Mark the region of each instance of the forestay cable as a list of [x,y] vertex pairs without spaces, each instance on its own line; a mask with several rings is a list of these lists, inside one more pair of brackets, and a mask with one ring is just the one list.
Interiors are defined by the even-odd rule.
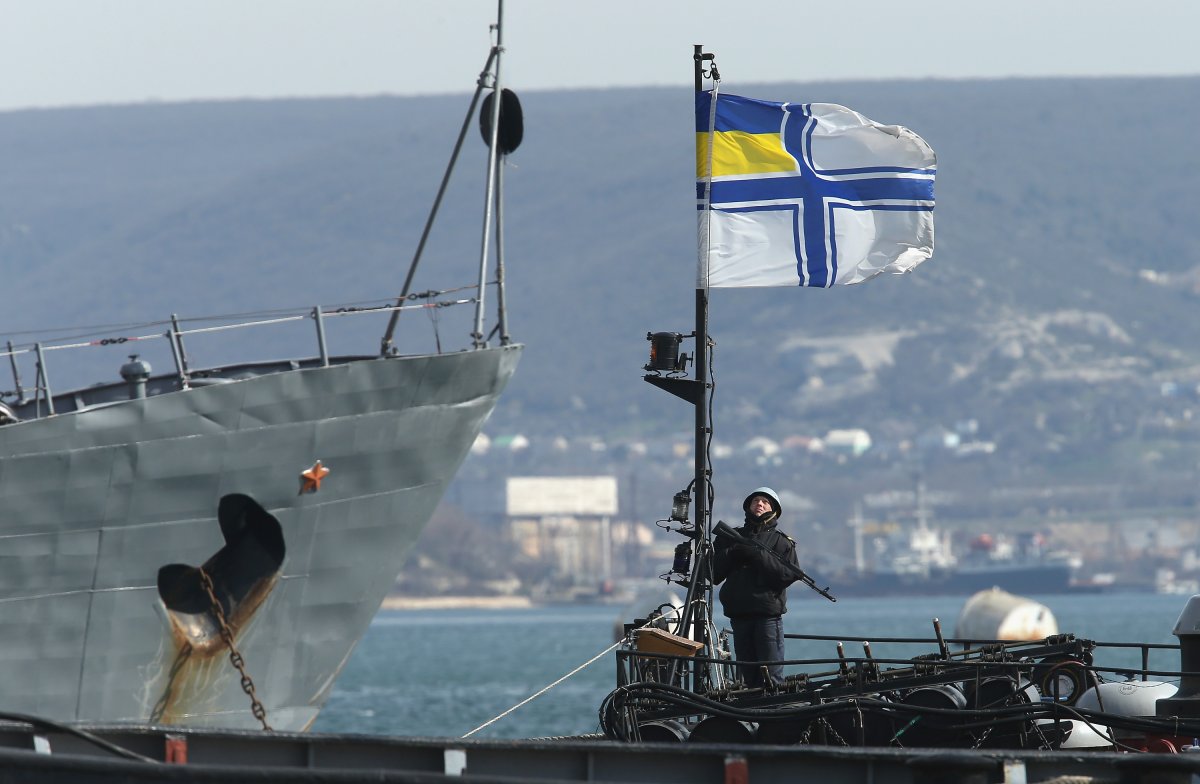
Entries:
[[[460,736],[464,739],[489,726],[527,704],[589,666],[593,663],[619,647],[626,640],[623,638],[582,664],[518,703],[483,724]],[[674,608],[669,612],[648,621],[639,628],[645,628],[652,623],[673,613],[680,613],[683,608]]]

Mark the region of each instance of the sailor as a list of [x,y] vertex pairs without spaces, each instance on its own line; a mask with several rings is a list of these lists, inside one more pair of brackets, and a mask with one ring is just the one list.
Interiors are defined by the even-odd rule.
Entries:
[[[735,655],[738,662],[779,662],[785,659],[782,616],[786,611],[786,588],[796,579],[784,564],[798,567],[794,541],[778,530],[777,523],[782,511],[778,495],[770,487],[759,487],[751,492],[744,501],[745,525],[735,530],[744,537],[758,543],[760,547],[725,536],[715,537],[713,584],[723,584],[719,594],[725,614],[730,620],[734,636]],[[764,686],[763,669],[774,683],[783,679],[783,664],[769,664],[739,665],[740,674],[748,686]]]

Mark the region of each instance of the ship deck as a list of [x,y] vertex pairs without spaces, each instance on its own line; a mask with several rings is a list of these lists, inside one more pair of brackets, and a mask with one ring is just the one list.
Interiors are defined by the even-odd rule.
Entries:
[[193,781],[330,781],[347,782],[428,781],[650,782],[698,784],[725,782],[817,781],[830,783],[929,784],[936,782],[1046,782],[1064,780],[1186,782],[1200,775],[1200,754],[1155,754],[1075,753],[1023,750],[952,751],[820,746],[737,746],[718,744],[627,744],[588,738],[489,740],[191,730],[161,727],[133,728],[94,725],[72,728],[11,724],[0,727],[0,764],[12,781],[34,782]]

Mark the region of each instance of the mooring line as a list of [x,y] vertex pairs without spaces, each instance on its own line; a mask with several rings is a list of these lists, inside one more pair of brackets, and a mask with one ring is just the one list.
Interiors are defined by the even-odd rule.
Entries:
[[[618,641],[584,663],[488,721],[461,736],[460,739],[464,739],[487,727],[522,707],[579,672],[617,648],[624,642],[626,638]],[[657,618],[649,620],[637,629],[646,628],[659,619],[682,612],[683,608],[673,608],[669,613],[664,613]],[[701,600],[693,600],[697,602]]]

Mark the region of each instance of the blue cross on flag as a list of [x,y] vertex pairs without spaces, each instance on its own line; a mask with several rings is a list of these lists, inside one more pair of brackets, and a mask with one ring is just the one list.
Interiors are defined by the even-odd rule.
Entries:
[[881,125],[841,105],[816,103],[804,104],[778,103],[698,91],[696,99],[699,242],[699,287],[807,286],[822,287],[863,282],[879,274],[908,272],[932,256],[934,243],[933,217],[936,156],[927,143],[906,127]]

